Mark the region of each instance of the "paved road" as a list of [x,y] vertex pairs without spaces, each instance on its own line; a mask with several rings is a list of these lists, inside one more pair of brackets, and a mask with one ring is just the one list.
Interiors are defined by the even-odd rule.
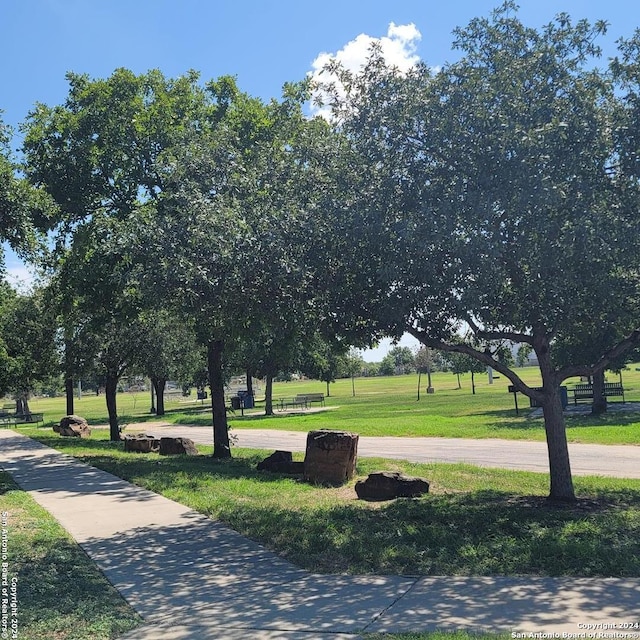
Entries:
[[[542,442],[489,439],[480,440],[439,438],[361,437],[358,446],[358,455],[365,457],[382,457],[420,462],[462,462],[485,467],[492,467],[548,473],[548,457],[546,444]],[[640,446],[628,445],[569,444],[572,471],[574,475],[594,475],[640,479]],[[237,446],[270,450],[305,451],[306,433],[257,429],[234,429],[232,433]],[[169,425],[140,425],[129,425],[127,433],[142,431],[148,434],[186,436],[199,444],[212,444],[212,429],[208,427]]]

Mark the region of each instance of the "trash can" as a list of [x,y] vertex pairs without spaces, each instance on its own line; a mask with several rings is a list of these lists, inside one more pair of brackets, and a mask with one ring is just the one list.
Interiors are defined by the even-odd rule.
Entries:
[[246,390],[239,390],[238,393],[238,398],[242,401],[244,409],[250,409],[254,408],[254,400],[253,395]]
[[239,396],[232,396],[231,399],[231,404],[232,410],[239,410],[241,407],[241,400]]

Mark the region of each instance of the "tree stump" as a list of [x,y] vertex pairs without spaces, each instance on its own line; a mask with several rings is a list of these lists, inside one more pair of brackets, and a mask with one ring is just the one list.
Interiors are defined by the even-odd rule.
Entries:
[[288,451],[276,450],[275,452],[257,464],[257,470],[293,475],[302,475],[304,470],[304,463],[293,461],[292,452]]
[[304,465],[304,480],[318,484],[339,485],[343,484],[354,477],[357,455],[358,434],[341,431],[320,430],[308,432]]
[[383,472],[371,473],[366,480],[361,480],[356,483],[355,488],[358,498],[366,500],[389,500],[400,497],[417,497],[429,492],[429,483],[426,479],[422,478],[407,476],[398,472]]
[[162,437],[160,440],[159,454],[164,455],[198,455],[198,453],[194,443],[191,439],[179,437]]
[[158,452],[160,448],[160,440],[152,436],[144,434],[139,434],[135,435],[128,435],[124,436],[124,451],[129,452],[136,452],[145,453]]

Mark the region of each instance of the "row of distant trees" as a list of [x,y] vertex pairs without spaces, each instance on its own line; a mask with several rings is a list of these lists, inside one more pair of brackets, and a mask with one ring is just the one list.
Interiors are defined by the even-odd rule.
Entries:
[[[69,73],[69,95],[60,106],[36,105],[24,123],[20,162],[11,157],[6,133],[0,160],[0,235],[15,248],[40,263],[47,280],[37,304],[50,316],[70,401],[74,380],[96,361],[104,375],[112,438],[119,438],[115,392],[120,378],[148,352],[160,386],[177,354],[168,335],[183,332],[176,344],[198,344],[211,390],[215,457],[231,456],[224,402],[224,367],[230,362],[267,378],[267,399],[273,377],[303,355],[319,379],[330,378],[336,354],[409,332],[426,348],[469,357],[484,367],[492,367],[543,408],[550,463],[550,497],[560,500],[575,499],[559,385],[570,376],[593,376],[595,395],[603,400],[602,375],[640,343],[638,260],[640,249],[640,35],[619,43],[618,55],[601,65],[597,43],[607,24],[573,21],[564,14],[540,30],[521,24],[515,4],[507,2],[489,17],[476,19],[454,33],[459,59],[436,69],[420,63],[404,74],[389,65],[375,48],[363,69],[353,72],[336,63],[327,69],[320,93],[308,81],[285,86],[282,98],[265,103],[241,92],[231,77],[202,84],[195,73],[169,80],[156,70],[139,76],[122,68],[103,80]],[[501,344],[528,345],[538,361],[543,384],[531,388],[500,354]],[[322,95],[332,120],[305,117],[305,104],[312,95]],[[5,341],[6,356],[16,368],[22,355]],[[37,250],[37,233],[49,240]]]

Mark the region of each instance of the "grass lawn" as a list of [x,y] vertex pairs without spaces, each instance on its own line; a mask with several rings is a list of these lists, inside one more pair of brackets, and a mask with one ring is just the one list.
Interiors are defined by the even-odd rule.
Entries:
[[37,439],[125,479],[187,505],[230,526],[307,569],[318,572],[424,575],[517,575],[640,576],[640,480],[575,477],[576,492],[582,499],[572,509],[547,505],[548,477],[542,474],[479,468],[465,465],[421,464],[365,458],[358,461],[358,473],[362,476],[379,469],[391,469],[425,477],[431,482],[431,493],[422,499],[374,503],[358,501],[352,483],[340,488],[322,488],[284,477],[254,470],[266,452],[237,449],[233,460],[214,460],[205,446],[198,457],[167,457],[124,453],[121,443],[109,443],[107,430],[95,430],[90,440],[72,440],[32,429]]
[[[417,374],[382,378],[359,378],[355,380],[356,397],[352,396],[351,380],[339,380],[331,386],[331,395],[325,403],[332,410],[305,415],[279,415],[265,418],[263,404],[243,417],[238,414],[229,416],[232,428],[262,428],[304,431],[323,428],[337,428],[353,431],[363,436],[372,435],[421,436],[544,440],[543,422],[540,418],[532,419],[527,399],[519,394],[520,416],[515,414],[513,394],[508,393],[508,380],[500,376],[492,386],[488,384],[486,375],[476,375],[477,394],[471,395],[470,376],[462,376],[462,388],[458,390],[456,377],[448,372],[433,375],[434,395],[424,393],[424,375],[421,399],[417,401]],[[567,418],[567,434],[571,442],[614,444],[640,444],[640,413],[611,413],[602,417],[580,416]],[[161,420],[181,424],[210,425],[212,416],[205,403],[182,398],[179,394],[167,397],[167,413]],[[118,410],[123,423],[155,421],[159,418],[149,413],[150,398],[145,392],[118,394]],[[104,396],[86,395],[76,402],[75,412],[85,417],[94,425],[105,424],[107,419]],[[290,397],[307,392],[326,392],[326,384],[316,381],[276,382],[273,398]],[[31,404],[33,412],[43,412],[48,421],[57,421],[65,413],[64,398],[34,399]],[[633,364],[624,375],[626,401],[640,401],[640,373]],[[538,369],[531,367],[519,370],[525,381],[533,385],[540,384]],[[610,381],[618,378],[613,374],[609,374]],[[615,398],[612,403],[619,403],[621,399]]]
[[[342,488],[322,488],[254,470],[265,451],[235,449],[232,461],[214,461],[210,448],[200,447],[201,456],[190,458],[124,453],[120,443],[109,443],[107,430],[96,428],[90,440],[63,439],[47,429],[19,427],[21,432],[135,483],[172,498],[225,523],[303,567],[319,572],[425,575],[511,575],[640,576],[640,481],[582,477],[573,479],[580,500],[576,506],[561,508],[547,505],[548,477],[542,474],[484,469],[464,465],[422,464],[362,458],[357,465],[360,477],[382,468],[427,477],[432,493],[421,499],[373,503],[357,501],[352,483]],[[232,428],[268,428],[305,431],[318,428],[340,428],[366,435],[428,436],[543,440],[543,421],[528,417],[528,403],[520,396],[519,403],[527,408],[517,417],[504,378],[488,386],[485,376],[477,376],[477,395],[471,395],[468,375],[459,390],[452,374],[437,374],[432,378],[437,393],[416,399],[417,375],[355,380],[356,394],[353,398],[349,379],[332,384],[326,412],[306,415],[265,417],[259,414],[230,417]],[[137,621],[70,538],[4,477],[2,507],[18,523],[12,533],[14,561],[21,580],[22,638],[50,640],[114,638]],[[570,441],[640,445],[640,413],[612,413],[597,419],[586,416],[567,419],[567,430]],[[205,404],[169,397],[165,422],[209,425],[212,418]],[[159,420],[150,413],[147,393],[118,395],[119,413],[125,423]],[[106,424],[105,398],[88,395],[77,401],[76,410],[95,426]],[[474,640],[479,636],[463,633],[368,635],[368,640]],[[325,385],[314,380],[276,384],[275,397],[288,397],[307,392],[326,392]],[[33,400],[31,410],[44,413],[49,426],[64,414],[64,398]],[[627,401],[640,401],[640,373],[633,368],[624,376]],[[535,368],[522,371],[530,384],[537,384]]]
[[6,473],[0,472],[0,510],[6,517],[9,576],[17,578],[18,630],[20,640],[66,640],[77,639],[106,640],[117,637],[140,624],[140,620],[73,540],[52,517],[16,486]]

